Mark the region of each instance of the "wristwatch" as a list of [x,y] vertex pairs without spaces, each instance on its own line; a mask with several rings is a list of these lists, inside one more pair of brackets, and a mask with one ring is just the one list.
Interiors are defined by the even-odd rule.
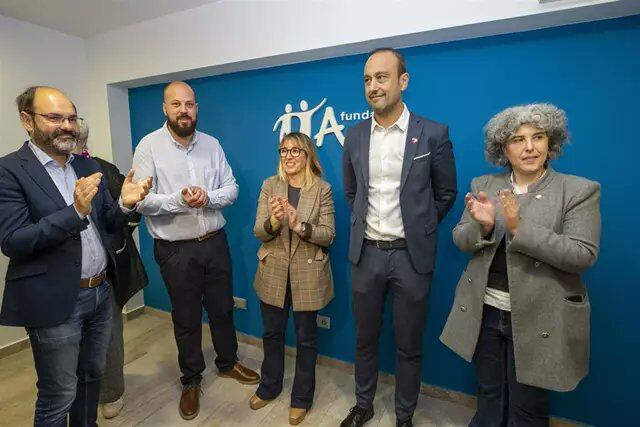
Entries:
[[301,233],[302,235],[306,235],[308,228],[308,224],[306,222],[302,222],[301,225]]

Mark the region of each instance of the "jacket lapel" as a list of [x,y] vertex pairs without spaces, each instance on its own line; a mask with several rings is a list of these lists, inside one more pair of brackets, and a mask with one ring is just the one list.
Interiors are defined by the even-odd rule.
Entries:
[[[306,191],[301,191],[298,203],[297,209],[298,220],[301,222],[308,222],[308,221],[313,209],[319,187],[316,185],[317,181]],[[290,252],[290,258],[294,255],[300,241],[298,234],[292,231],[291,247]]]
[[[279,238],[282,239],[287,257],[288,259],[290,254],[289,235],[289,231],[285,214],[285,221],[282,222],[280,228],[280,233]],[[284,198],[288,198],[287,188],[287,184],[278,179],[275,184],[273,192],[273,195]]]
[[[84,177],[88,176],[95,172],[89,168],[90,162],[92,162],[77,156],[76,156],[70,164],[73,168],[75,172],[78,179]],[[98,224],[97,212],[99,208],[96,203],[98,195],[96,194],[92,201],[92,209],[90,215],[92,220],[94,224]],[[100,185],[104,185],[105,176],[103,175]]]
[[18,155],[24,162],[23,167],[33,180],[54,203],[60,208],[64,208],[66,203],[55,184],[43,165],[42,165],[26,142],[18,151]]
[[371,118],[367,119],[367,126],[363,126],[363,130],[361,135],[361,139],[359,144],[360,152],[360,156],[365,185],[368,186],[369,180],[369,157],[371,133],[371,124],[372,119]]
[[413,163],[413,159],[420,143],[423,127],[420,119],[417,118],[411,113],[407,133],[407,137],[405,143],[405,148],[401,176],[401,182],[400,191],[404,186],[410,170]]

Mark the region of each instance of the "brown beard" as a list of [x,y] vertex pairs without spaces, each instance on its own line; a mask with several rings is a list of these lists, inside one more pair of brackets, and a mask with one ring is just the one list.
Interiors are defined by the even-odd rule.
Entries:
[[180,118],[184,117],[186,116],[181,116],[176,118],[176,120],[172,120],[167,117],[167,123],[170,129],[177,135],[182,138],[191,136],[194,132],[197,124],[197,120],[191,120],[191,125],[184,127],[180,126],[178,122]]

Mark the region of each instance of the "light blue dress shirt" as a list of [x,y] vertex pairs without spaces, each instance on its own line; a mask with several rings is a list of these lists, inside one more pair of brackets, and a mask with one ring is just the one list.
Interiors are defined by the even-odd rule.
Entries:
[[[226,222],[221,212],[222,208],[235,202],[238,196],[238,187],[223,150],[216,138],[196,130],[190,145],[186,149],[172,137],[165,123],[163,127],[145,136],[137,146],[133,159],[134,179],[138,181],[149,177],[153,177],[153,186],[144,200],[137,205],[137,211],[145,216],[148,229],[153,238],[171,241],[194,239],[222,228]],[[208,204],[201,208],[190,208],[182,199],[181,190],[189,186],[197,186],[206,190],[209,198]]]
[[[107,255],[98,232],[90,217],[88,217],[89,223],[88,227],[80,233],[82,252],[81,278],[87,278],[96,276],[106,269],[107,265]],[[54,160],[32,142],[30,141],[28,145],[47,172],[52,179],[58,190],[67,204],[72,205],[77,176],[71,164],[74,158],[72,154],[68,156],[67,162],[64,167]],[[84,217],[78,213],[79,217],[84,219]]]

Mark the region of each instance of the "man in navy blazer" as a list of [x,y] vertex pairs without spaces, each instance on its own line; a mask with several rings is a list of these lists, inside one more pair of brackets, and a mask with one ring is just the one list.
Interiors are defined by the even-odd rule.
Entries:
[[408,86],[409,77],[403,56],[395,49],[386,48],[373,51],[365,64],[364,75],[365,96],[375,114],[348,131],[344,145],[343,162],[344,189],[350,210],[349,260],[352,264],[351,275],[354,317],[356,325],[356,358],[355,362],[356,404],[340,426],[360,426],[373,417],[373,405],[378,375],[378,343],[386,294],[390,292],[396,345],[396,376],[395,407],[398,426],[411,426],[420,387],[422,362],[422,338],[425,322],[427,303],[434,268],[437,226],[451,208],[457,193],[455,164],[447,126],[410,113],[402,99],[402,93]]
[[38,377],[38,393],[34,422],[36,426],[67,426],[67,417],[71,426],[96,426],[99,381],[103,370],[110,331],[111,307],[108,278],[116,278],[111,272],[115,256],[110,234],[119,230],[127,223],[125,213],[148,194],[149,180],[134,185],[131,172],[122,188],[120,205],[113,201],[103,182],[99,165],[93,160],[71,155],[77,140],[79,119],[73,103],[59,90],[47,87],[31,87],[16,98],[21,121],[30,138],[19,150],[0,158],[0,243],[2,251],[9,259],[0,319],[0,324],[25,327],[29,335]]

